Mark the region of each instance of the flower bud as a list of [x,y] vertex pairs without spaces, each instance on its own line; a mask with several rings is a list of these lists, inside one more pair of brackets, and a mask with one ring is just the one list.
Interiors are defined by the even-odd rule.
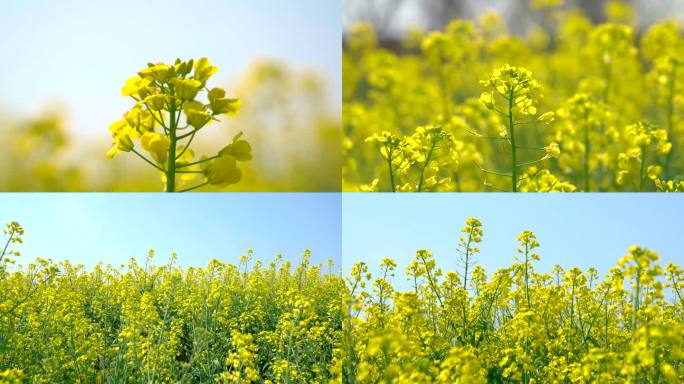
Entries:
[[549,146],[544,147],[544,151],[545,151],[548,157],[552,157],[557,158],[560,154],[560,149],[558,144],[554,142],[553,142],[548,145]]
[[661,166],[653,165],[647,167],[647,174],[650,179],[653,180],[657,179],[660,174],[661,174],[663,170]]
[[225,91],[221,88],[216,87],[208,92],[208,97],[211,109],[214,114],[218,114],[237,115],[239,111],[242,102],[238,99],[225,98]]
[[126,152],[130,152],[134,147],[134,144],[132,140],[128,134],[124,134],[120,136],[119,135],[117,142],[117,148],[122,151]]
[[146,110],[141,109],[139,105],[137,105],[124,115],[126,123],[141,132],[153,130],[155,123],[154,118],[150,112]]
[[160,83],[166,83],[175,75],[175,71],[174,67],[161,63],[143,69],[138,72],[139,76],[146,79],[156,81]]
[[175,78],[171,80],[171,84],[175,87],[174,91],[175,95],[182,100],[188,101],[194,99],[199,91],[203,83],[193,79],[179,79]]
[[242,174],[241,170],[237,167],[236,160],[232,155],[223,155],[206,166],[204,172],[210,184],[215,185],[221,185],[234,184],[240,181]]
[[138,76],[135,76],[130,78],[125,82],[124,86],[121,91],[123,96],[136,96],[143,97],[140,92],[146,94],[145,88],[150,84],[150,80],[142,78]]
[[162,163],[166,160],[167,156],[167,152],[169,148],[170,144],[169,138],[165,136],[155,132],[146,132],[141,139],[141,143],[142,147],[152,155],[158,162]]
[[234,157],[238,161],[246,161],[252,159],[251,150],[251,145],[245,140],[236,140],[222,149],[219,153],[221,155],[230,155]]
[[200,58],[195,64],[195,72],[193,77],[197,80],[203,84],[207,83],[205,82],[218,71],[218,66],[212,66],[207,58]]
[[554,120],[555,116],[554,112],[553,112],[550,111],[543,114],[538,117],[538,121],[539,121],[545,124],[549,124],[550,123]]
[[168,96],[160,94],[156,95],[147,96],[144,100],[145,104],[153,111],[158,111],[162,110],[166,107],[166,103],[168,99]]
[[196,129],[199,129],[203,127],[211,120],[212,116],[208,113],[203,111],[195,110],[187,110],[186,113],[187,119],[187,123],[192,126]]
[[494,101],[493,94],[490,92],[483,92],[480,97],[480,102],[486,107],[490,109],[494,108]]

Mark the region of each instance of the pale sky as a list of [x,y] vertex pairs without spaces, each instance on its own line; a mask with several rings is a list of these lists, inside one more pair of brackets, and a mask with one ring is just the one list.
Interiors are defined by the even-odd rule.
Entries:
[[108,126],[130,107],[130,100],[121,96],[120,90],[126,79],[134,75],[149,62],[206,57],[220,68],[213,80],[215,84],[225,86],[247,71],[251,64],[261,59],[275,59],[297,70],[317,70],[330,86],[330,99],[334,106],[341,105],[341,0],[306,0],[288,1],[266,0],[203,0],[193,1],[171,0],[115,0],[97,1],[75,0],[40,0],[0,1],[0,44],[4,53],[0,65],[0,105],[22,115],[36,114],[48,107],[57,105],[64,109],[79,138],[96,135],[109,142]]
[[469,216],[482,220],[484,234],[478,261],[490,273],[513,263],[518,245],[517,236],[525,230],[534,231],[541,246],[538,250],[542,260],[536,264],[539,271],[548,272],[555,263],[565,267],[597,268],[602,275],[623,256],[631,245],[643,246],[659,253],[664,267],[669,261],[684,266],[684,239],[683,235],[684,194],[624,193],[541,194],[461,193],[385,194],[358,194],[346,193],[343,198],[342,251],[343,267],[347,273],[354,262],[363,261],[369,264],[372,271],[377,271],[381,258],[388,256],[395,259],[398,265],[396,282],[403,284],[405,268],[419,249],[428,249],[433,253],[439,266],[446,270],[457,270],[457,248],[460,231]]
[[331,258],[339,268],[341,247],[341,206],[340,193],[202,193],[184,194],[142,193],[5,193],[0,200],[0,225],[12,221],[18,221],[25,229],[24,244],[14,245],[22,254],[18,262],[25,263],[38,257],[69,261],[91,267],[99,262],[109,263],[116,266],[132,257],[142,261],[150,248],[156,250],[156,263],[165,263],[172,251],[177,253],[179,265],[203,266],[212,258],[235,264],[249,248],[253,248],[255,257],[267,263],[279,252],[287,259],[297,261],[304,249],[311,249],[313,263],[325,263]]

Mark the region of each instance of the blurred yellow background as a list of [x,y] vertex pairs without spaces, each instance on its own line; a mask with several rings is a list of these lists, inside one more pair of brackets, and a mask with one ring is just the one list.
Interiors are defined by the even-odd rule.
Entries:
[[[254,159],[244,165],[244,178],[240,183],[226,187],[226,191],[340,191],[340,169],[341,117],[328,98],[327,84],[320,73],[308,70],[295,70],[284,64],[273,60],[260,60],[251,65],[227,88],[244,102],[240,115],[209,126],[196,141],[197,150],[208,152],[217,150],[215,143],[227,143],[236,132],[243,131],[252,144]],[[163,186],[155,170],[145,166],[135,156],[120,156],[111,161],[104,156],[111,143],[107,127],[101,127],[102,135],[89,137],[87,142],[77,145],[70,125],[68,108],[59,104],[44,106],[43,111],[33,115],[18,115],[6,106],[0,108],[4,118],[0,124],[0,133],[5,139],[5,150],[0,152],[0,190],[7,191],[161,191]],[[209,186],[201,190],[220,190]]]
[[[191,145],[198,156],[216,153],[241,131],[252,146],[253,160],[240,164],[243,180],[220,190],[230,191],[341,191],[341,141],[341,1],[300,0],[291,3],[266,0],[234,1],[208,0],[191,4],[180,0],[151,0],[143,2],[128,0],[93,2],[82,0],[31,0],[23,2],[0,2],[0,35],[10,37],[3,40],[3,51],[11,53],[11,58],[0,60],[0,132],[4,146],[0,154],[0,191],[161,191],[165,189],[157,172],[130,152],[109,160],[105,155],[112,144],[112,134],[107,128],[133,106],[131,98],[122,96],[121,90],[127,79],[150,63],[207,58],[219,69],[209,86],[226,88],[228,98],[240,98],[242,107],[238,116],[225,116],[204,128]],[[219,190],[208,185],[198,191]]]

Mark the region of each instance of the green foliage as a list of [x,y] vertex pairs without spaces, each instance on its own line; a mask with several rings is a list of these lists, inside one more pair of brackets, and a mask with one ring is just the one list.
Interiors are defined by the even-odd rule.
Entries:
[[382,259],[378,276],[373,276],[363,261],[352,266],[347,283],[347,317],[344,324],[344,383],[673,383],[681,383],[684,377],[684,270],[673,262],[663,269],[655,252],[634,245],[602,279],[595,269],[566,268],[557,265],[548,273],[536,271],[535,264],[541,257],[536,251],[540,244],[532,231],[524,231],[518,238],[518,254],[512,264],[489,275],[476,263],[483,232],[480,220],[469,218],[461,232],[457,258],[462,269],[443,271],[427,249],[418,250],[406,269],[406,279],[411,287],[403,291],[392,284],[397,263],[389,258]]
[[[118,268],[101,264],[88,271],[82,265],[39,259],[24,267],[4,268],[7,258],[3,259],[0,271],[0,383],[216,383],[333,383],[339,375],[339,349],[342,329],[342,305],[344,282],[333,270],[333,265],[310,265],[310,251],[303,252],[300,263],[294,265],[278,256],[267,265],[254,260],[250,249],[236,266],[212,259],[205,268],[178,267],[175,254],[166,265],[154,266],[152,250],[142,265],[133,260]],[[21,228],[16,222],[7,226],[8,243],[20,243]]]
[[[453,20],[442,30],[425,34],[411,29],[398,49],[381,48],[370,24],[357,24],[347,33],[343,54],[343,129],[344,137],[343,191],[675,191],[684,178],[684,157],[679,149],[684,143],[684,120],[681,116],[683,73],[681,68],[684,39],[679,23],[667,20],[657,21],[643,33],[635,33],[634,11],[620,0],[605,4],[610,21],[596,26],[581,12],[562,5],[563,1],[540,0],[529,3],[536,22],[525,37],[509,34],[500,16],[488,11],[475,21]],[[418,188],[419,171],[411,170],[412,154],[404,143],[392,150],[396,164],[389,160],[383,138],[394,138],[397,143],[403,143],[424,127],[441,127],[446,137],[445,155],[426,166],[431,182]],[[645,148],[637,144],[643,134],[638,126],[647,126],[654,136]]]

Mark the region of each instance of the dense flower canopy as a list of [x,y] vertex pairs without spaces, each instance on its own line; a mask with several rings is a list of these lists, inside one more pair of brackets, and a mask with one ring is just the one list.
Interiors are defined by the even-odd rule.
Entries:
[[[439,31],[423,32],[412,28],[400,44],[382,47],[371,25],[362,23],[352,26],[345,38],[343,56],[343,106],[344,140],[343,190],[350,191],[684,191],[684,157],[679,149],[684,145],[684,120],[681,115],[683,75],[681,67],[684,38],[681,27],[676,21],[661,20],[639,32],[631,8],[619,1],[607,1],[608,22],[595,26],[582,12],[563,6],[562,0],[530,2],[535,24],[523,37],[508,33],[501,16],[488,11],[475,21],[455,19]],[[425,159],[408,143],[421,127],[440,127],[448,138],[441,143],[443,154]],[[392,137],[392,157],[388,158],[388,147],[377,139]],[[645,146],[636,143],[645,134],[653,139]],[[430,179],[430,184],[420,183],[421,179]]]
[[[332,261],[327,266],[310,264],[310,251],[303,252],[299,263],[295,265],[279,256],[266,265],[255,259],[250,249],[236,266],[213,259],[204,268],[178,266],[175,254],[166,265],[153,265],[153,250],[142,265],[134,260],[117,268],[100,263],[89,271],[82,265],[38,259],[24,267],[8,269],[8,251],[0,257],[0,383],[108,383],[141,382],[300,383],[333,383],[340,374],[339,370],[344,281],[333,271]],[[20,244],[23,231],[17,223],[9,223],[6,230],[7,244]]]
[[595,269],[566,268],[557,265],[549,272],[537,271],[534,264],[542,258],[536,251],[540,244],[532,231],[524,231],[518,238],[518,253],[511,265],[489,274],[477,262],[484,234],[481,221],[470,217],[461,231],[457,256],[459,270],[442,270],[428,250],[418,250],[406,269],[407,290],[394,285],[397,262],[389,258],[383,259],[375,277],[364,262],[354,264],[348,279],[347,314],[344,331],[345,372],[344,383],[641,383],[680,383],[684,376],[684,270],[673,262],[663,269],[655,252],[636,246],[630,247],[624,257],[602,278]]

